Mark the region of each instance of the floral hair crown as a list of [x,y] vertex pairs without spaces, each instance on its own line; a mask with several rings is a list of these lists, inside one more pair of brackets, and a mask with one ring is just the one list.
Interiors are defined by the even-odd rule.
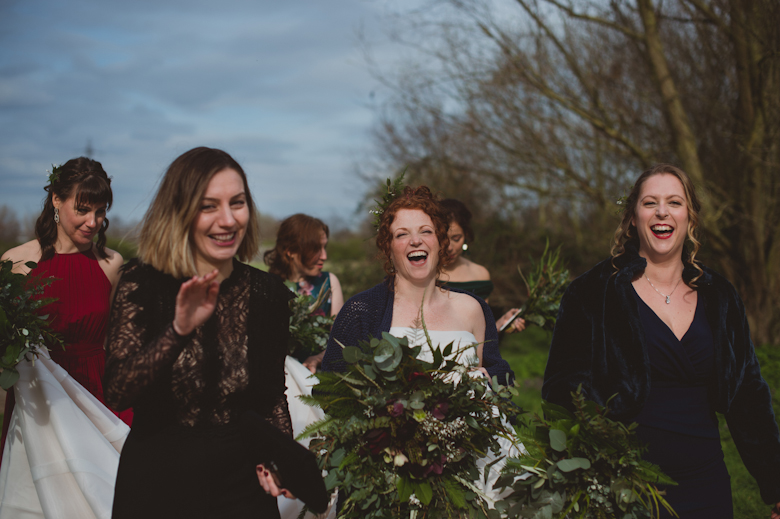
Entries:
[[59,180],[62,167],[62,165],[56,165],[52,164],[52,168],[51,171],[47,170],[46,171],[48,175],[47,179],[49,183],[53,185],[55,183]]
[[386,189],[381,201],[374,199],[377,205],[372,209],[369,212],[374,215],[374,223],[373,223],[375,231],[378,232],[381,225],[382,216],[387,208],[402,192],[404,188],[404,178],[406,171],[405,169],[395,181],[391,181],[391,178],[386,179]]

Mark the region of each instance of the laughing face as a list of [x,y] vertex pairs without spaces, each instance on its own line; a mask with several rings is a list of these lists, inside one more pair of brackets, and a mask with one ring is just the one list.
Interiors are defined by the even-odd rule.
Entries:
[[399,276],[412,281],[427,282],[436,277],[439,254],[439,244],[434,225],[431,219],[424,211],[416,209],[402,209],[397,212],[390,228],[392,239],[391,253],[393,264]]
[[201,200],[200,209],[191,227],[190,236],[198,271],[201,275],[215,268],[221,268],[232,262],[232,258],[236,255],[245,234],[250,215],[242,177],[234,170],[229,168],[216,173],[210,181]]
[[650,177],[642,184],[632,224],[637,228],[640,245],[639,251],[642,256],[657,262],[680,257],[687,233],[689,219],[688,212],[688,204],[683,186],[678,178],[670,174],[659,174]]

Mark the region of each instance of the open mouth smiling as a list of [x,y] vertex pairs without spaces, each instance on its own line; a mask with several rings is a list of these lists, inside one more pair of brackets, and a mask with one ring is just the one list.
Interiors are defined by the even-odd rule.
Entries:
[[651,230],[656,237],[660,239],[666,239],[671,237],[674,231],[674,227],[670,225],[666,224],[656,224],[651,226]]
[[411,252],[407,256],[408,260],[415,266],[420,266],[426,263],[428,257],[428,253],[420,250]]
[[209,237],[220,245],[226,245],[232,243],[237,233],[233,232],[232,233],[218,234],[213,234],[209,236]]

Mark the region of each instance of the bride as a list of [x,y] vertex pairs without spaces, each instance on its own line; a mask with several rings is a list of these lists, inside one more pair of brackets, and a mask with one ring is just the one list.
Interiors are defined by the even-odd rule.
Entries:
[[[436,286],[436,281],[446,260],[448,244],[447,219],[435,197],[425,185],[414,189],[407,186],[402,194],[387,206],[382,214],[376,242],[385,259],[386,281],[351,298],[344,306],[334,324],[322,364],[324,371],[345,371],[346,366],[339,343],[352,346],[369,337],[380,337],[383,330],[399,337],[408,336],[411,344],[425,344],[421,326],[421,308],[428,332],[434,344],[443,346],[454,341],[458,351],[473,343],[472,355],[460,354],[457,360],[473,368],[474,376],[495,377],[502,384],[512,380],[513,374],[507,362],[501,358],[498,346],[498,336],[493,316],[486,303],[472,294]],[[490,477],[484,488],[488,497],[497,498],[491,487],[503,465],[502,461],[492,465]],[[519,455],[513,441],[505,440],[501,453],[492,453],[497,457]]]

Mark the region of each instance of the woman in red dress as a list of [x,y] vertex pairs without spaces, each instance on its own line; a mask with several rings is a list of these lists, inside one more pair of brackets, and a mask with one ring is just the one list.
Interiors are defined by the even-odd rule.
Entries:
[[[53,330],[61,334],[65,348],[51,348],[51,358],[102,403],[103,399],[102,380],[105,362],[104,342],[112,292],[119,278],[119,270],[123,262],[121,255],[105,247],[108,224],[106,213],[112,202],[110,180],[99,162],[81,156],[55,168],[45,189],[48,193],[43,210],[35,225],[36,239],[9,250],[1,258],[15,262],[14,271],[27,274],[31,271],[25,264],[31,261],[37,264],[32,274],[57,278],[52,284],[46,287],[42,297],[57,299],[45,308]],[[8,429],[15,403],[13,387],[6,398],[0,457],[2,456]],[[120,417],[129,423],[133,413],[129,413]]]

